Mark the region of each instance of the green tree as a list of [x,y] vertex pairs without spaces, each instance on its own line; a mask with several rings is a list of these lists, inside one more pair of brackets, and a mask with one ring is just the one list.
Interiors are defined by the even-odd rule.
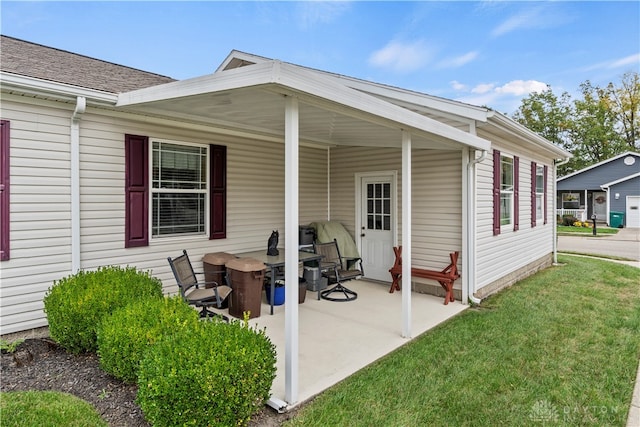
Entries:
[[522,99],[522,104],[513,116],[514,119],[528,128],[550,141],[564,148],[570,148],[571,144],[570,135],[569,131],[571,127],[570,118],[572,114],[570,102],[570,95],[566,92],[562,93],[558,98],[548,85],[546,91],[530,93],[529,97]]
[[610,83],[607,88],[610,90],[610,95],[614,103],[613,107],[618,117],[620,131],[627,145],[627,149],[636,152],[640,151],[640,75],[636,72],[628,72],[623,75],[621,85],[617,87]]
[[623,137],[615,128],[619,124],[618,115],[615,110],[610,90],[592,86],[591,82],[587,81],[579,86],[583,98],[574,101],[573,116],[571,129],[572,151],[573,157],[569,165],[571,169],[578,170],[590,165],[603,161],[625,151],[626,147]]
[[558,96],[548,87],[544,92],[532,93],[521,101],[521,105],[513,115],[513,119],[550,141],[572,153],[573,157],[569,162],[559,168],[558,175],[562,176],[629,150],[640,151],[640,78],[637,72],[628,72],[622,76],[619,87],[610,82],[605,88],[592,85],[589,80],[580,85],[580,98],[573,101],[567,91]]

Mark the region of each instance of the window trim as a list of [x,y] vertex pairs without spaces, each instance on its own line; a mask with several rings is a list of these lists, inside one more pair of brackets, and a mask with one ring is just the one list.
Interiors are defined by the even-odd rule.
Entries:
[[[148,180],[149,184],[148,199],[149,208],[148,217],[148,234],[152,242],[161,241],[165,241],[172,238],[208,238],[210,235],[211,208],[210,204],[211,170],[211,144],[203,143],[196,143],[172,140],[164,138],[154,137],[149,137],[148,162]],[[206,148],[206,169],[204,174],[207,180],[205,189],[195,190],[181,190],[154,188],[153,181],[153,146],[156,142],[161,144],[164,143],[182,146],[188,146],[202,148]],[[155,194],[162,194],[165,193],[204,194],[204,206],[206,210],[204,216],[204,232],[183,233],[160,235],[154,235],[153,199]]]
[[[149,209],[149,184],[148,180],[150,175],[149,166],[149,138],[144,136],[124,134],[125,160],[125,248],[149,246],[149,221],[151,213]],[[216,183],[209,190],[209,213],[207,219],[209,223],[209,239],[226,239],[226,203],[227,179],[226,175],[227,167],[227,147],[223,145],[209,144],[210,152],[210,181]],[[184,239],[190,236],[181,236],[177,239]],[[137,153],[144,153],[141,155],[133,155]]]
[[[500,180],[499,184],[500,186],[500,207],[502,207],[502,198],[503,194],[511,194],[509,206],[510,210],[509,222],[504,224],[502,222],[502,210],[501,208],[499,217],[501,230],[505,230],[513,227],[515,232],[517,230],[516,225],[516,205],[517,188],[516,171],[517,157],[501,153],[500,156],[499,170]],[[502,179],[503,175],[503,165],[502,158],[507,159],[511,159],[512,171],[511,170],[512,185],[511,183],[512,191],[507,191],[503,190],[503,183]]]

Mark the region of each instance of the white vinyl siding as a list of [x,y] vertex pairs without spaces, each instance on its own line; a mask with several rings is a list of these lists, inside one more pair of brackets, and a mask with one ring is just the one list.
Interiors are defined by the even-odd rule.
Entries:
[[[284,144],[220,135],[201,126],[199,130],[190,129],[188,125],[165,120],[137,122],[120,113],[115,115],[88,107],[80,122],[80,261],[82,269],[91,270],[104,265],[132,265],[161,279],[166,293],[173,294],[178,290],[166,259],[187,249],[196,268],[201,268],[201,258],[206,253],[224,251],[231,253],[265,248],[272,229],[280,229],[281,246],[284,241]],[[11,260],[1,262],[2,334],[4,334],[47,325],[42,302],[45,294],[55,281],[71,274],[70,154],[70,119],[73,109],[60,110],[60,104],[37,100],[38,104],[12,103],[11,96],[3,96],[2,119],[11,120],[12,201],[11,206]],[[124,244],[125,207],[124,198],[124,137],[126,133],[197,144],[227,145],[227,239],[209,240],[207,236],[182,236],[152,240],[149,246],[125,249]],[[300,224],[327,218],[327,149],[300,146]]]
[[[475,287],[476,291],[529,264],[551,253],[553,249],[552,244],[553,220],[546,224],[539,220],[536,227],[531,228],[531,198],[522,189],[531,187],[531,167],[522,167],[534,161],[541,166],[550,163],[549,159],[538,157],[516,145],[502,140],[496,142],[494,136],[493,147],[502,153],[519,157],[519,183],[520,187],[519,208],[519,231],[514,232],[512,228],[503,228],[501,235],[493,236],[493,200],[492,196],[493,166],[492,156],[488,156],[476,166],[477,191],[476,200],[477,215],[476,270],[477,274]],[[552,168],[550,164],[547,182],[547,209],[552,210]],[[554,218],[552,214],[548,212],[548,218]],[[482,133],[478,131],[478,136],[483,137]]]
[[70,167],[69,135],[71,111],[61,110],[59,104],[39,101],[41,107],[27,102],[22,98],[3,93],[2,108],[2,119],[11,120],[11,193],[10,216],[11,260],[1,262],[0,273],[0,311],[2,315],[0,330],[2,334],[47,325],[43,313],[43,298],[53,281],[68,275],[71,267]]
[[[413,150],[412,154],[413,234],[413,264],[418,267],[440,269],[449,262],[448,253],[461,249],[462,192],[461,151]],[[358,147],[339,147],[331,149],[331,219],[343,223],[353,237],[355,233],[355,173],[398,170],[397,204],[398,242],[402,245],[401,226],[402,206],[401,169],[401,149]],[[393,265],[394,254],[389,252],[389,268]]]

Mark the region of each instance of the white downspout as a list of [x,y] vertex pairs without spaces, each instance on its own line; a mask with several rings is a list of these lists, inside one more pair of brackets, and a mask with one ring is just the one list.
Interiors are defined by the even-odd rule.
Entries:
[[86,110],[86,97],[78,96],[76,106],[71,118],[70,139],[70,174],[71,186],[70,190],[71,202],[71,268],[73,275],[81,269],[80,239],[80,158],[80,147],[80,138],[79,133],[81,116]]
[[475,176],[476,174],[475,165],[485,160],[487,154],[487,150],[482,150],[479,158],[475,158],[469,161],[467,165],[467,186],[468,226],[468,247],[464,258],[467,259],[464,267],[466,267],[465,274],[466,278],[467,294],[468,300],[475,304],[480,304],[482,300],[474,296],[476,279],[476,187],[476,181]]
[[[557,223],[556,219],[557,213],[557,167],[566,164],[571,158],[567,158],[559,161],[554,159],[553,175],[552,179],[553,207],[553,218],[554,226],[552,227],[553,245],[553,264],[556,265],[558,264],[557,257]],[[586,206],[586,198],[585,200],[585,208]]]

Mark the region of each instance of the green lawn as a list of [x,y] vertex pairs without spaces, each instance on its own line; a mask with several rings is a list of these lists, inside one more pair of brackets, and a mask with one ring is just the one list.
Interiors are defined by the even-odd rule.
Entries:
[[[481,306],[469,309],[328,390],[302,409],[287,425],[294,426],[477,426],[625,426],[640,353],[640,269],[604,261],[561,255],[558,260],[566,265],[547,269],[482,302]],[[88,403],[62,393],[46,392],[0,393],[0,425],[5,426],[100,426],[105,425]]]
[[567,265],[549,268],[487,299],[478,307],[466,311],[328,390],[302,409],[288,425],[321,426],[482,426],[564,425],[625,426],[640,354],[640,269],[604,261],[562,255],[559,260]]
[[[593,229],[588,227],[582,227],[566,226],[558,225],[557,230],[558,234],[567,235],[586,235],[584,234],[593,235]],[[596,236],[605,235],[613,235],[619,232],[619,228],[612,228],[604,226],[598,226],[596,229]]]
[[89,403],[67,393],[48,391],[27,391],[25,392],[10,392],[0,393],[0,426],[5,427],[23,427],[27,426],[50,427],[64,426],[69,427],[107,427],[108,425]]

